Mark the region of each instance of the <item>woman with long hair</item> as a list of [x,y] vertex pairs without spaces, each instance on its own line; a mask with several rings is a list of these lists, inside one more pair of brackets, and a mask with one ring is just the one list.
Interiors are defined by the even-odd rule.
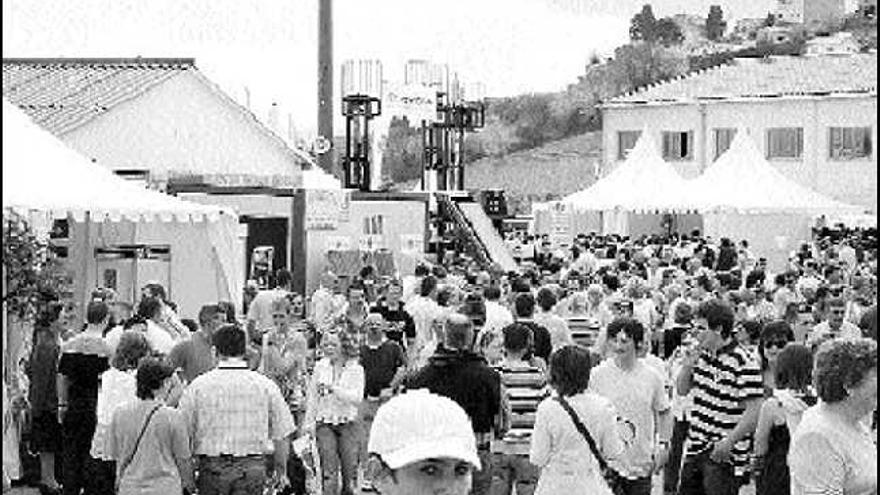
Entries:
[[34,326],[33,335],[33,345],[25,369],[29,384],[28,389],[28,401],[31,413],[32,449],[40,454],[40,483],[38,487],[42,494],[60,493],[60,486],[55,476],[56,454],[61,452],[61,429],[58,419],[58,400],[56,386],[57,365],[61,350],[60,327],[58,320],[62,307],[56,304],[51,306],[41,314]]
[[[309,384],[306,414],[304,425],[307,432],[316,438],[320,459],[323,490],[324,495],[350,495],[355,492],[362,431],[358,419],[358,411],[364,395],[365,379],[364,369],[358,362],[357,348],[351,335],[344,330],[339,329],[335,332],[324,332],[321,341],[324,357],[317,362]],[[339,475],[343,478],[340,484]]]
[[794,333],[789,324],[784,321],[779,320],[766,324],[760,332],[760,337],[758,347],[758,353],[760,360],[764,386],[765,396],[769,397],[776,388],[777,366],[778,357],[783,348],[789,343],[794,341]]
[[790,494],[790,476],[787,459],[791,436],[799,423],[804,410],[816,403],[816,396],[812,387],[813,355],[806,346],[789,342],[775,358],[775,388],[772,396],[763,403],[759,416],[754,439],[754,448],[753,471],[755,475],[757,488],[756,495]]

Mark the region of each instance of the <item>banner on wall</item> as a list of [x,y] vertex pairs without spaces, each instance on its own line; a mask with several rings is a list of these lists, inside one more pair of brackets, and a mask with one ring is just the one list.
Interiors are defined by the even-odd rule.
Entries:
[[348,222],[350,215],[350,192],[342,190],[308,190],[306,198],[305,225],[306,230],[337,230],[339,222]]

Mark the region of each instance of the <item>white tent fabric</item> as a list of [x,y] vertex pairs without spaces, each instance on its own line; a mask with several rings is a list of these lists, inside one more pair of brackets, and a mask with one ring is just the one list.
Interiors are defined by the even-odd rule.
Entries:
[[657,145],[649,132],[644,131],[635,146],[630,152],[625,161],[618,166],[607,176],[588,188],[565,197],[561,201],[577,211],[602,211],[615,210],[642,213],[665,212],[682,212],[692,210],[693,206],[689,201],[686,193],[687,183],[659,154]]
[[721,156],[699,177],[690,181],[689,190],[692,200],[701,212],[772,213],[825,214],[855,214],[863,212],[863,208],[843,203],[820,194],[787,178],[767,161],[746,132],[739,130],[729,149]]
[[[115,231],[129,224],[132,233],[126,237],[126,243],[171,242],[185,251],[198,252],[209,249],[218,294],[222,300],[238,301],[243,289],[243,256],[238,247],[238,218],[234,211],[226,208],[189,202],[155,191],[150,190],[116,176],[110,171],[93,163],[38,126],[24,113],[4,99],[3,104],[2,203],[4,211],[26,218],[40,237],[47,234],[54,218],[67,218],[105,228],[112,223]],[[208,267],[200,261],[189,264],[177,264],[172,278],[189,279],[194,275],[187,269],[204,270]],[[187,297],[196,298],[200,296],[198,290],[187,290],[178,298],[186,307]],[[187,309],[193,314],[199,308],[196,300]],[[91,271],[80,276],[91,277]]]
[[158,219],[166,221],[175,220],[189,221],[216,220],[222,215],[234,216],[234,212],[218,207],[187,202],[159,192],[149,190],[118,177],[108,170],[96,165],[35,124],[26,114],[4,99],[3,103],[2,178],[3,207],[22,213],[34,210],[51,213],[56,217],[65,217],[69,214],[80,221],[89,212],[92,222],[107,218],[112,220],[129,219],[134,221]]

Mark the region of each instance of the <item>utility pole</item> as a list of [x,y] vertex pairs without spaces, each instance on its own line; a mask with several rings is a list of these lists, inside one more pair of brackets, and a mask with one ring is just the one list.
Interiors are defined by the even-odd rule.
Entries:
[[335,150],[333,146],[333,54],[332,5],[332,0],[319,0],[318,51],[318,139],[326,139],[331,145],[329,151],[318,155],[317,164],[326,172],[333,173],[335,166]]

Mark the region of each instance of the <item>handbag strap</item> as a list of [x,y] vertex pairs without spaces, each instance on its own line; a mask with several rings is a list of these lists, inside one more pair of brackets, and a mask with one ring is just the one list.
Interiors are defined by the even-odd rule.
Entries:
[[576,428],[586,440],[592,452],[596,458],[602,471],[606,470],[608,466],[606,461],[599,451],[597,445],[587,429],[571,406],[565,399],[558,395],[554,400],[558,401],[571,418]]
[[157,404],[148,414],[137,438],[131,453],[120,465],[118,480],[122,479],[125,471],[133,459],[137,451],[142,438],[153,416],[161,406],[161,404]]

